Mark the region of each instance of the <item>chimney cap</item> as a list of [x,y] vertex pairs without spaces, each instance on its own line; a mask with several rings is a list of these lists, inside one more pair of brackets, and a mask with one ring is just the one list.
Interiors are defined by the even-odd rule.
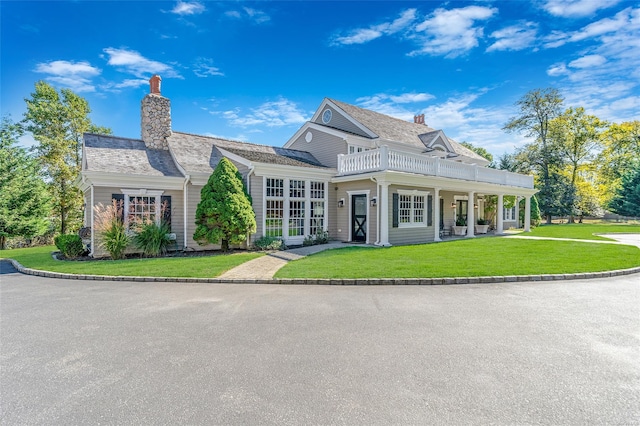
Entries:
[[161,93],[161,84],[162,78],[158,75],[156,74],[151,77],[149,81],[150,85],[150,93],[152,94],[156,94],[160,95]]

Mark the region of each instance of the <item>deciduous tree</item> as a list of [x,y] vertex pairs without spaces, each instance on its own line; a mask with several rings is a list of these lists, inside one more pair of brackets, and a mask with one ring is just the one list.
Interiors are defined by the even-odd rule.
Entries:
[[25,100],[27,107],[23,122],[26,130],[32,133],[37,142],[36,151],[38,159],[46,176],[54,208],[54,213],[60,233],[64,234],[80,226],[82,218],[82,195],[74,183],[80,172],[82,137],[85,132],[111,134],[109,129],[93,125],[88,117],[90,109],[86,100],[67,89],[63,89],[59,92],[46,82],[41,81],[36,83],[34,92]]
[[201,191],[201,200],[196,209],[196,228],[193,238],[200,244],[220,244],[223,251],[229,251],[229,244],[239,244],[246,240],[248,234],[255,232],[256,228],[255,214],[251,204],[251,199],[247,191],[240,174],[232,162],[223,157]]
[[558,193],[558,179],[553,176],[557,168],[561,166],[562,160],[558,147],[549,136],[550,122],[560,114],[563,98],[556,89],[548,88],[546,89],[537,89],[530,91],[517,101],[516,105],[519,109],[519,115],[510,119],[505,125],[503,129],[508,132],[516,132],[535,139],[532,143],[528,144],[517,154],[521,163],[526,164],[538,174],[537,184],[540,190],[539,195],[540,209],[547,219],[547,223],[551,223],[551,218],[556,210],[563,193]]
[[49,223],[47,219],[50,209],[46,186],[42,178],[38,162],[31,156],[25,148],[18,146],[18,140],[23,131],[21,125],[12,122],[8,117],[3,117],[0,129],[0,249],[5,249],[6,238],[21,236],[27,238],[44,234],[48,227]]

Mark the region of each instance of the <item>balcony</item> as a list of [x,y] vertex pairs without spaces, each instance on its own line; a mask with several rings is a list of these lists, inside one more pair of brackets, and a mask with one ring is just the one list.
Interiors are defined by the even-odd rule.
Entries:
[[533,176],[526,175],[443,159],[389,149],[386,145],[380,148],[347,155],[342,154],[338,155],[338,176],[343,176],[388,170],[455,179],[533,189]]

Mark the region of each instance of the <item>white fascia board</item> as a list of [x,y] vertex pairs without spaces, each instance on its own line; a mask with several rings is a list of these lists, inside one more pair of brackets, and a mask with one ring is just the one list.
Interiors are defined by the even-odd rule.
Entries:
[[466,193],[470,191],[479,193],[530,196],[538,192],[536,189],[532,189],[503,185],[440,177],[421,175],[409,173],[393,171],[384,171],[380,172],[373,172],[355,175],[342,176],[331,179],[330,183],[340,183],[374,179],[378,182],[385,182],[394,185],[407,185],[419,187],[436,188],[447,191],[454,191]]
[[310,130],[310,129],[328,134],[345,140],[349,137],[349,140],[360,140],[364,143],[371,144],[371,139],[350,133],[342,131],[338,129],[323,126],[313,122],[309,121],[304,124],[284,145],[283,148],[288,148],[306,132]]
[[193,185],[200,186],[204,186],[208,181],[210,177],[213,172],[209,173],[195,172],[190,175],[190,181]]
[[329,169],[307,168],[295,166],[261,163],[255,163],[254,174],[257,176],[279,176],[307,178],[322,180],[329,180],[337,173],[337,169]]
[[121,174],[85,171],[82,174],[84,178],[84,185],[91,185],[104,187],[137,188],[157,189],[168,190],[182,190],[184,185],[185,177],[179,177],[152,176],[144,175]]

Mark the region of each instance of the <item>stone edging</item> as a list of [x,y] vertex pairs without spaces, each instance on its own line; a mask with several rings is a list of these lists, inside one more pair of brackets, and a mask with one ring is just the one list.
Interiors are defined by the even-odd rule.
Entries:
[[61,273],[37,270],[25,267],[13,259],[8,259],[18,271],[24,274],[52,278],[83,280],[145,282],[210,283],[252,284],[311,285],[445,285],[491,283],[539,281],[550,281],[605,278],[640,273],[640,266],[628,269],[600,272],[565,274],[518,275],[506,276],[435,278],[391,278],[369,279],[239,279],[199,278],[147,277],[86,275]]

